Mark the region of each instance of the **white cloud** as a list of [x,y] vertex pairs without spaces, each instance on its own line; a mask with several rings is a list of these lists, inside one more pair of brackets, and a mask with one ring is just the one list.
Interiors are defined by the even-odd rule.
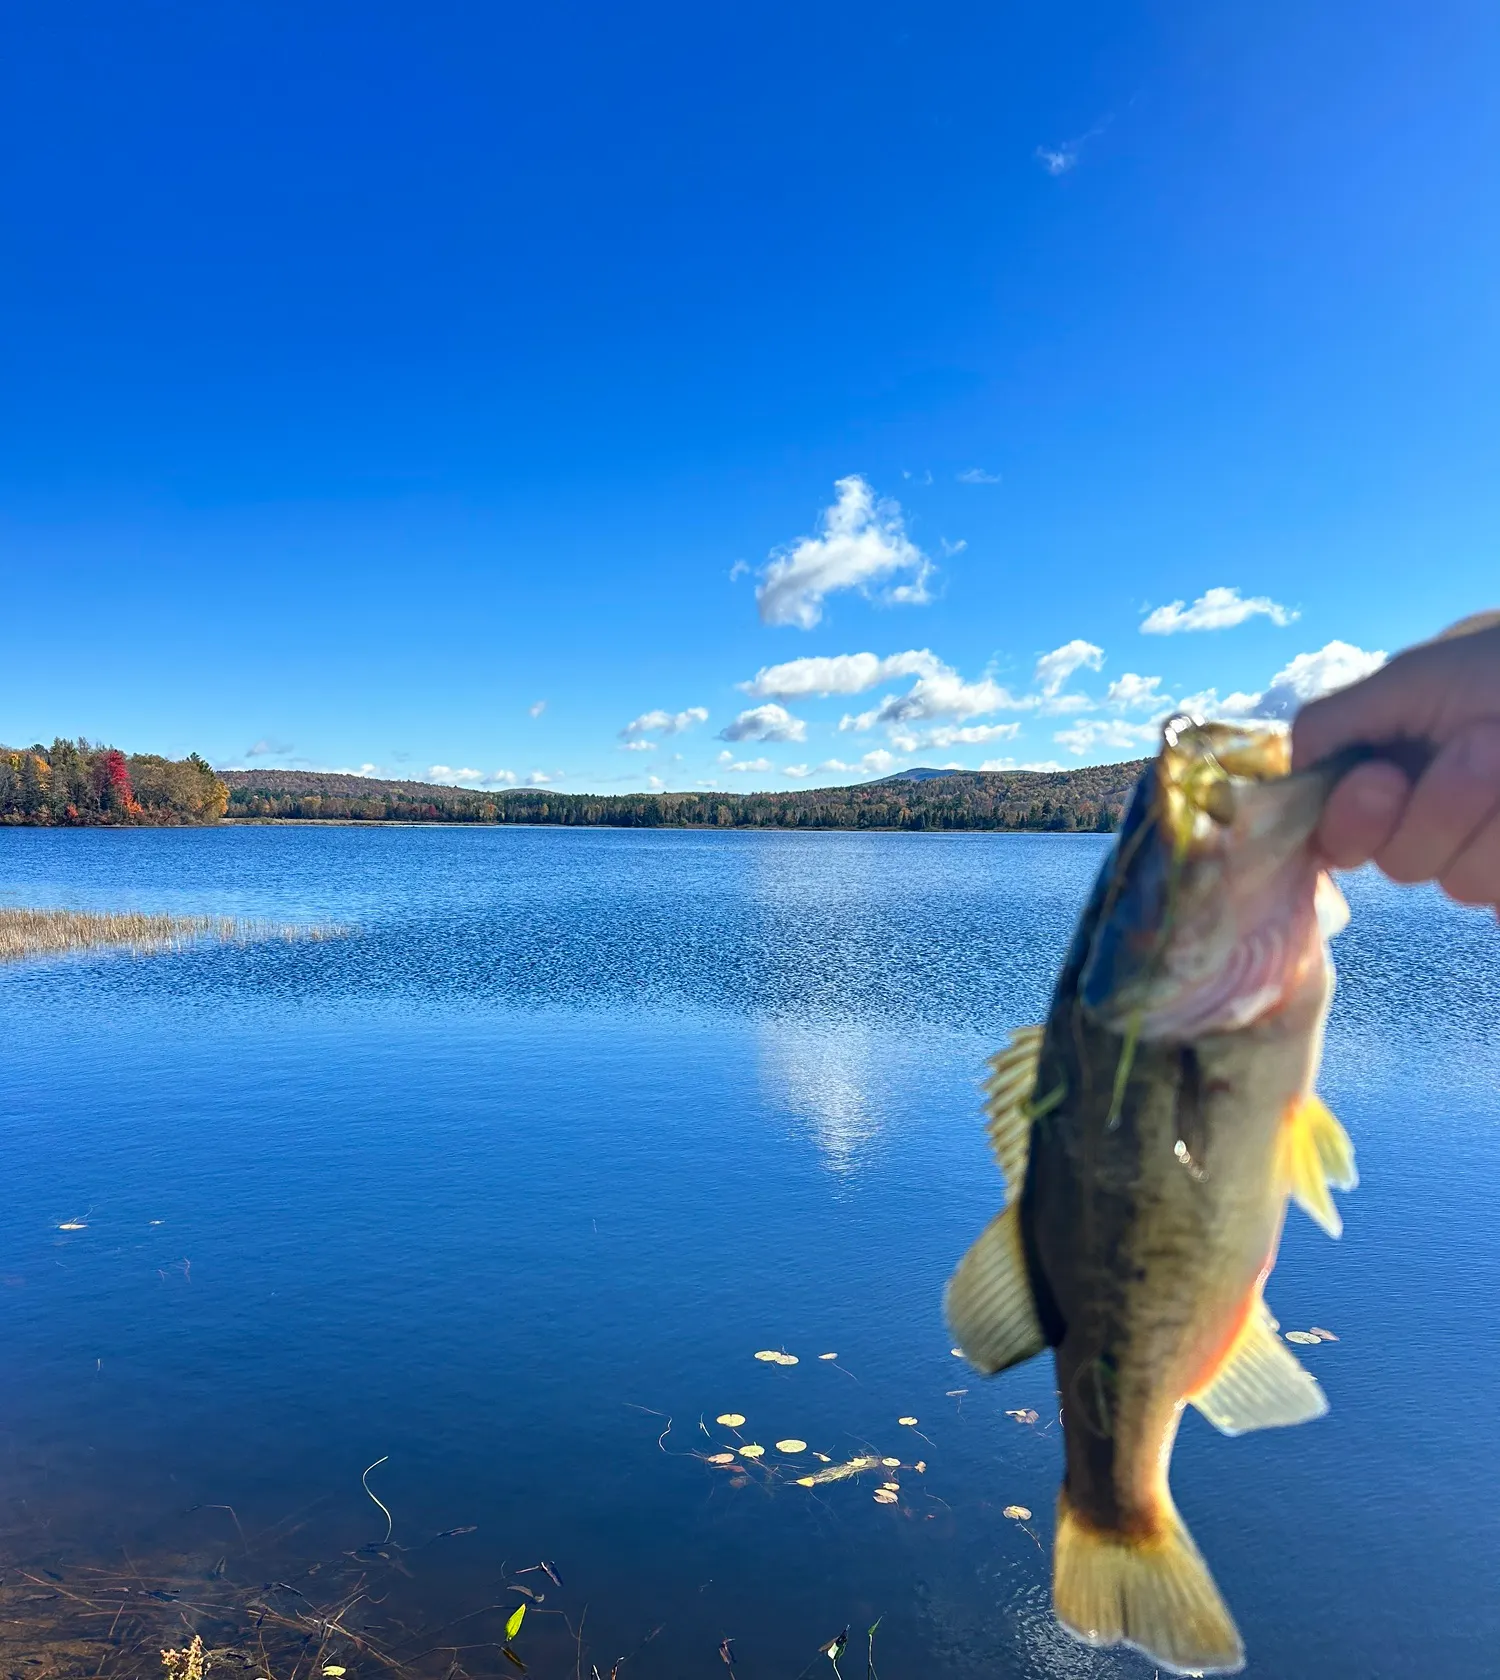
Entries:
[[982,468],[974,467],[960,471],[956,475],[957,482],[970,485],[989,485],[1001,483],[1001,475],[988,472]]
[[1175,703],[1173,709],[1186,715],[1207,720],[1226,720],[1248,718],[1258,716],[1263,694],[1237,691],[1221,698],[1216,689],[1212,688],[1186,696]]
[[837,759],[830,759],[817,766],[819,772],[834,772],[880,774],[889,771],[897,761],[895,755],[884,749],[875,749],[863,755],[859,761],[850,763]]
[[1025,710],[1034,708],[1038,702],[1034,697],[1018,697],[989,678],[967,683],[950,667],[941,664],[935,671],[922,675],[906,694],[891,697],[868,712],[843,717],[839,724],[840,730],[866,731],[880,725],[906,724],[944,718],[962,720],[1003,710]]
[[545,712],[548,702],[544,699],[539,699],[532,704],[528,709],[528,713],[533,719],[538,718]]
[[732,742],[747,741],[775,742],[802,741],[806,738],[806,723],[792,715],[782,706],[773,702],[741,712],[720,734],[721,739]]
[[1070,676],[1083,667],[1097,672],[1102,666],[1104,655],[1102,648],[1082,639],[1077,638],[1041,657],[1037,662],[1035,680],[1043,695],[1050,698],[1058,694]]
[[664,780],[656,775],[650,775],[647,779],[648,790],[653,791],[662,791],[665,786]]
[[983,745],[1003,740],[1014,740],[1022,728],[1019,722],[997,724],[957,726],[942,725],[923,731],[909,731],[895,726],[889,734],[893,745],[903,753],[910,754],[929,748],[947,748],[957,745]]
[[811,695],[855,694],[900,677],[933,674],[946,668],[928,649],[899,652],[882,658],[868,652],[800,658],[763,668],[739,687],[754,697],[786,699]]
[[293,744],[263,738],[258,740],[244,752],[247,758],[254,758],[262,756],[283,756],[292,752]]
[[1016,769],[1029,771],[1048,772],[1057,772],[1066,768],[1059,762],[1054,760],[1025,762],[1018,764],[1016,760],[1009,758],[991,759],[983,761],[978,768],[986,772],[998,772]]
[[624,742],[622,750],[633,751],[656,751],[659,743],[650,739],[635,739]]
[[783,767],[783,774],[795,778],[803,778],[810,774],[810,766],[805,764],[787,765]]
[[1056,733],[1053,739],[1077,756],[1104,748],[1126,752],[1137,752],[1143,747],[1154,746],[1159,738],[1159,729],[1156,723],[1133,724],[1117,719],[1086,719]]
[[1059,176],[1069,171],[1076,166],[1079,154],[1075,148],[1066,144],[1058,148],[1037,147],[1035,153],[1045,170],[1052,176]]
[[678,734],[695,724],[705,722],[709,715],[707,709],[702,707],[692,707],[680,712],[670,713],[662,709],[655,709],[644,713],[629,722],[619,733],[621,738],[628,741],[652,733],[666,735]]
[[1053,695],[1041,700],[1038,708],[1043,715],[1070,715],[1095,709],[1095,701],[1083,694],[1074,692]]
[[527,784],[534,787],[542,787],[550,784],[554,778],[543,771],[533,770],[526,776]]
[[719,755],[719,761],[730,773],[760,773],[770,771],[773,767],[771,759],[764,757],[748,760],[734,760],[732,754],[725,752]]
[[1285,627],[1300,615],[1267,597],[1243,598],[1237,588],[1214,587],[1209,589],[1189,606],[1179,600],[1153,610],[1145,618],[1140,627],[1142,633],[1164,635],[1182,632],[1205,631],[1234,627],[1257,615],[1267,616],[1274,624]]
[[756,592],[762,621],[772,625],[790,624],[809,630],[821,620],[824,598],[834,591],[853,588],[873,599],[872,586],[899,573],[911,574],[910,582],[886,588],[879,598],[892,603],[921,604],[930,599],[925,588],[933,563],[906,535],[899,503],[877,499],[870,484],[857,474],[836,481],[837,502],[820,516],[820,535],[802,538],[772,556]]
[[1340,640],[1332,640],[1318,651],[1299,654],[1275,675],[1260,701],[1260,716],[1282,718],[1290,716],[1301,704],[1360,680],[1382,666],[1387,659],[1384,651],[1366,651]]
[[1136,709],[1160,712],[1173,708],[1174,700],[1160,692],[1161,676],[1144,676],[1128,672],[1110,683],[1105,698],[1105,706],[1122,711]]
[[734,562],[729,570],[728,577],[731,583],[736,582],[740,577],[749,573],[752,569],[747,561],[739,559]]
[[[513,786],[518,779],[514,771],[503,769],[487,773],[468,767],[454,768],[441,764],[428,767],[427,779],[431,782],[474,786]],[[375,766],[366,766],[358,774],[367,774],[374,770]]]

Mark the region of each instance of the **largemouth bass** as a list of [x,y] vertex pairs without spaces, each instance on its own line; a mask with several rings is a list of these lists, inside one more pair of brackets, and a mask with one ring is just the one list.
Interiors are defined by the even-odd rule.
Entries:
[[1058,1504],[1053,1583],[1055,1614],[1072,1634],[1093,1646],[1132,1645],[1171,1673],[1234,1673],[1244,1665],[1241,1636],[1169,1494],[1168,1466],[1183,1406],[1190,1403],[1225,1434],[1308,1421],[1328,1409],[1321,1389],[1280,1337],[1262,1296],[1292,1199],[1333,1237],[1342,1227],[1329,1189],[1356,1186],[1353,1150],[1343,1129],[1313,1093],[1333,975],[1326,942],[1348,919],[1341,896],[1319,865],[1310,841],[1329,791],[1350,764],[1343,760],[1291,776],[1285,732],[1174,719],[1141,782],[1073,940],[1044,1026],[1022,1029],[991,1065],[987,1126],[1006,1181],[1006,1204],[960,1263],[945,1296],[949,1323],[969,1360],[990,1374],[1054,1349],[1067,1466]]

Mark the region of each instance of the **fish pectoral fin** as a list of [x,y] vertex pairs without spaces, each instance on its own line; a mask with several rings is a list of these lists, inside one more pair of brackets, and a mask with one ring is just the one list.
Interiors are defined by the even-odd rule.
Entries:
[[1358,1185],[1353,1146],[1342,1126],[1322,1101],[1310,1094],[1292,1110],[1284,1124],[1281,1141],[1281,1173],[1289,1196],[1334,1239],[1342,1235],[1342,1220],[1330,1194],[1330,1187],[1350,1191]]
[[1059,1499],[1054,1558],[1053,1598],[1058,1620],[1076,1637],[1095,1648],[1124,1644],[1136,1647],[1163,1670],[1175,1674],[1223,1674],[1239,1672],[1245,1661],[1240,1635],[1202,1557],[1176,1510],[1166,1501],[1160,1533],[1145,1538],[1094,1529],[1073,1510],[1065,1489]]
[[1031,1102],[1035,1088],[1044,1029],[1039,1025],[1016,1029],[1007,1048],[990,1059],[990,1074],[984,1085],[987,1133],[1005,1180],[1007,1202],[1016,1201],[1026,1172],[1033,1116]]
[[1328,1412],[1328,1402],[1317,1380],[1305,1370],[1277,1335],[1275,1325],[1263,1301],[1257,1300],[1244,1327],[1210,1381],[1187,1399],[1222,1433],[1232,1436],[1263,1428],[1289,1426],[1312,1420]]
[[945,1313],[949,1325],[968,1360],[986,1374],[994,1374],[1043,1352],[1047,1343],[1037,1312],[1021,1235],[1019,1205],[1013,1204],[992,1220],[961,1260],[945,1292]]

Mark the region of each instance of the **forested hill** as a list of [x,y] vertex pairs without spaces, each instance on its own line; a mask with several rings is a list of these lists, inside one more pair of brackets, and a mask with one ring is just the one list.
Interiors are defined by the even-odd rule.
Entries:
[[239,819],[511,823],[572,826],[854,829],[1107,831],[1115,828],[1144,760],[1057,772],[910,772],[858,786],[762,793],[698,792],[607,795],[561,793],[551,789],[473,790],[433,784],[286,770],[236,770],[219,772],[229,791],[228,817]]
[[179,761],[152,754],[127,755],[112,747],[58,738],[49,748],[39,743],[25,748],[0,747],[0,823],[16,825],[67,826],[181,825],[211,823],[223,816],[229,793],[206,760],[195,754]]

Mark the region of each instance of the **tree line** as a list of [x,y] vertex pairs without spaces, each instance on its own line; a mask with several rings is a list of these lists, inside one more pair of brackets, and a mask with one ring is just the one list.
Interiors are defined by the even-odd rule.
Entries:
[[53,826],[208,824],[219,820],[228,808],[229,791],[208,762],[196,753],[178,761],[152,754],[125,754],[113,747],[57,738],[49,748],[39,743],[25,748],[0,747],[0,823]]
[[296,771],[226,771],[230,817],[255,820],[318,820],[550,825],[575,827],[962,830],[1023,830],[1054,832],[1110,832],[1117,828],[1143,761],[1056,772],[963,772],[916,780],[897,777],[850,787],[760,793],[670,792],[611,795],[560,793],[552,789],[480,790]]

